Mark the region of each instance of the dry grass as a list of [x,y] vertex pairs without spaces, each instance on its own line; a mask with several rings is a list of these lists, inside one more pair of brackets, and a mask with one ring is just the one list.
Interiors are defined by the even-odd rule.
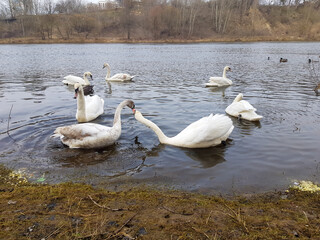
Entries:
[[160,191],[143,188],[130,189],[120,192],[110,192],[100,189],[95,189],[87,185],[67,183],[57,185],[31,184],[16,177],[10,177],[10,171],[0,167],[0,189],[1,193],[0,208],[0,239],[122,239],[209,239],[213,240],[232,239],[293,239],[299,237],[299,239],[320,239],[320,195],[316,193],[299,192],[293,190],[288,193],[272,193],[229,199],[213,196],[207,196],[176,191]]

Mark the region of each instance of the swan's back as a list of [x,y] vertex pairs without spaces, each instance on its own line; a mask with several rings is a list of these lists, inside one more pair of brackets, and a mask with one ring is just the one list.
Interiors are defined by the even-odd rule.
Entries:
[[96,118],[102,114],[103,114],[104,110],[104,100],[100,97],[98,95],[95,95],[91,96],[85,96],[86,102],[86,110],[87,118]]
[[226,108],[226,113],[232,116],[237,117],[240,115],[241,118],[244,119],[251,121],[258,121],[262,119],[263,118],[262,116],[257,114],[256,112],[256,108],[253,107],[248,101],[244,100],[239,100],[241,101],[235,101]]
[[128,74],[121,73],[117,73],[119,74],[116,74],[109,78],[107,78],[107,80],[112,81],[129,81],[133,80],[134,76],[132,76]]
[[193,148],[200,148],[213,146],[217,145],[221,143],[221,141],[225,141],[231,133],[234,127],[230,118],[224,115],[220,114],[215,115],[211,114],[211,115],[202,118],[186,127],[186,128],[177,135],[171,139],[177,143],[180,142],[181,146]]
[[104,100],[100,97],[98,95],[94,95],[92,96],[84,96],[85,102],[85,113],[86,119],[83,119],[79,117],[79,111],[77,107],[77,109],[76,116],[76,120],[77,118],[78,122],[86,122],[91,121],[95,119],[104,113]]
[[62,127],[58,127],[55,131],[53,137],[60,137],[62,143],[72,148],[98,148],[105,147],[111,145],[119,138],[120,134],[111,127],[107,127],[99,124],[89,123],[85,123],[81,124],[76,124]]
[[230,79],[222,77],[210,77],[209,82],[208,84],[215,85],[219,87],[221,86],[232,85],[232,81]]
[[81,83],[79,84],[85,85],[85,83],[84,79],[81,78],[81,77],[70,75],[66,76],[65,76],[63,81],[62,81],[64,84],[73,85],[76,83]]

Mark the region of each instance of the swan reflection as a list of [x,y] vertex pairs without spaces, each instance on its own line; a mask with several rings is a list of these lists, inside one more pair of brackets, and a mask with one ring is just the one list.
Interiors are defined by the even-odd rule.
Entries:
[[224,156],[227,146],[221,145],[212,148],[198,149],[182,149],[186,155],[192,159],[193,160],[200,163],[202,168],[211,168],[222,162],[226,161]]

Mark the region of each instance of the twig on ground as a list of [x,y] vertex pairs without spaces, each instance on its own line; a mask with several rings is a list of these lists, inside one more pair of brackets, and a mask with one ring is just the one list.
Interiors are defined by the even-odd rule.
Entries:
[[249,231],[247,227],[246,228],[246,223],[244,219],[241,215],[241,210],[239,206],[238,211],[238,212],[235,211],[230,207],[226,204],[224,204],[232,213],[233,214],[227,213],[228,217],[229,216],[238,223],[240,224],[247,234],[249,234]]
[[129,210],[127,209],[120,208],[118,209],[113,209],[107,206],[98,204],[89,194],[88,196],[93,203],[97,206],[101,208],[107,209],[113,211],[118,211]]
[[207,225],[212,213],[212,210],[211,210],[208,217],[206,221],[206,225]]
[[41,239],[45,239],[46,240],[50,238],[50,237],[58,232],[59,232],[59,230],[63,227],[65,226],[63,225],[61,226],[55,230],[47,236]]
[[[115,231],[110,235],[105,238],[102,239],[110,239],[115,238],[126,225],[139,213],[136,213],[128,219],[120,228]],[[95,233],[80,237],[77,238],[80,239],[85,239],[94,237],[99,236],[103,237],[108,234],[110,233],[107,232],[103,233],[99,233],[95,232]]]
[[199,233],[203,234],[204,235],[210,240],[211,239],[206,233],[199,230],[194,227],[192,227],[192,229]]
[[123,228],[124,227],[139,213],[136,213],[128,219],[119,229],[114,232],[115,233],[106,239],[109,239],[117,235]]

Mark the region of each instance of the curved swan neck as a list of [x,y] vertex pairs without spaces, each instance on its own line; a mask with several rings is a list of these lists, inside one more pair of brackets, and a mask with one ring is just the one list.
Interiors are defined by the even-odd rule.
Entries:
[[156,124],[149,120],[143,117],[143,116],[140,112],[136,110],[135,116],[136,120],[137,120],[141,123],[153,130],[156,134],[157,135],[160,142],[161,143],[167,143],[169,139]]
[[114,117],[113,125],[118,125],[119,123],[121,127],[121,110],[128,104],[128,100],[125,100],[121,102],[116,109]]
[[90,85],[90,83],[86,75],[84,75],[84,79],[83,77],[85,84],[86,85]]

